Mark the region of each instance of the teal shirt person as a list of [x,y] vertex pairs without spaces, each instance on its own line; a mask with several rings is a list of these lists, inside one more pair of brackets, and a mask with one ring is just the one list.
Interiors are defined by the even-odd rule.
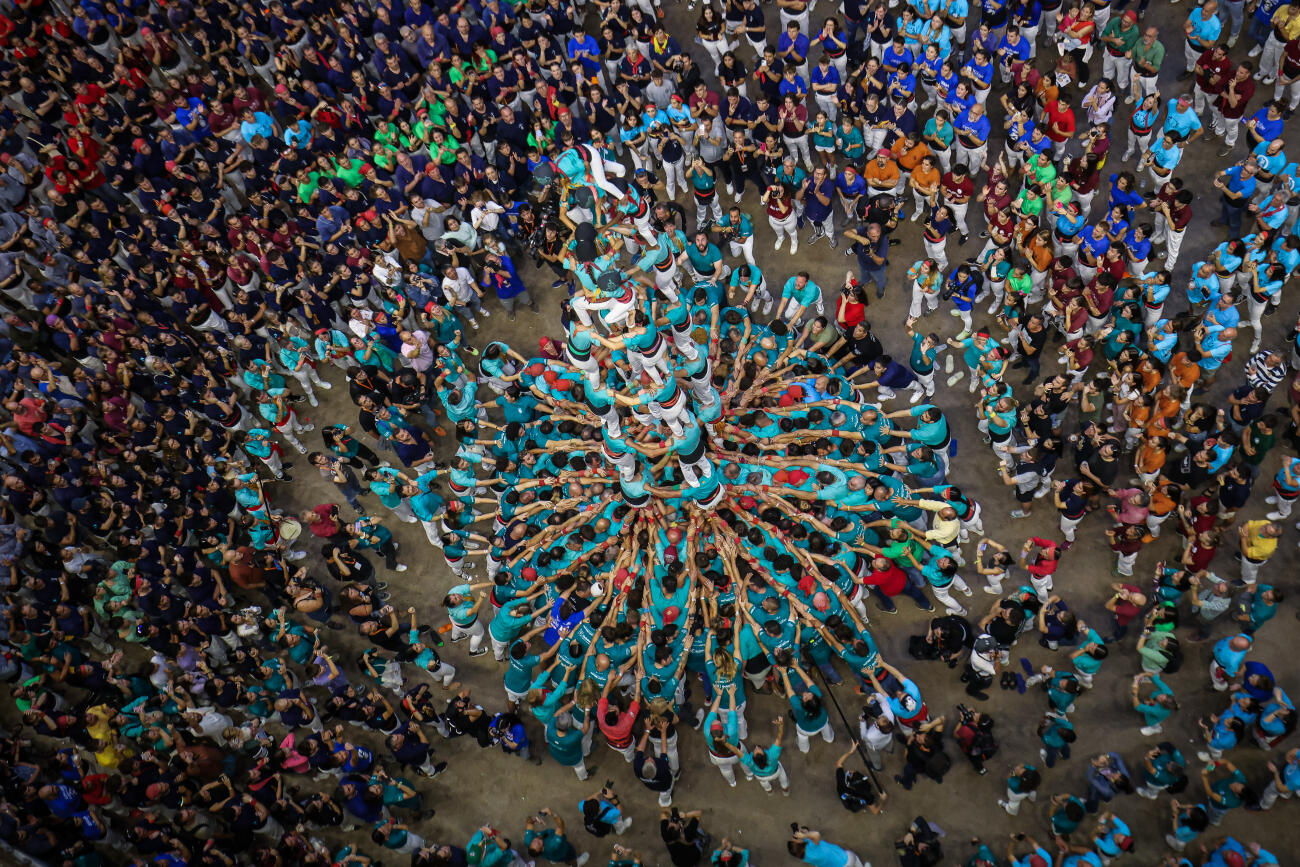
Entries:
[[506,867],[517,861],[514,853],[508,846],[503,848],[497,842],[500,838],[494,834],[490,837],[480,829],[471,838],[466,847],[469,863],[474,864],[478,867]]
[[932,346],[928,349],[924,348],[925,335],[915,334],[912,340],[912,346],[909,358],[909,364],[914,373],[925,375],[933,372],[935,360],[939,351],[940,346]]
[[[933,448],[937,448],[947,442],[949,435],[949,430],[946,418],[938,408],[931,404],[921,404],[909,410],[910,415],[918,420],[916,425],[911,432],[911,437],[914,442],[918,442]],[[938,418],[933,421],[921,420],[921,416],[932,409],[938,412]]]
[[822,299],[822,289],[813,280],[808,280],[802,288],[797,287],[797,275],[789,278],[784,285],[781,297],[785,299],[792,299],[805,308],[819,304]]
[[518,598],[500,607],[488,626],[489,633],[494,640],[508,644],[518,638],[532,621],[534,617],[531,598]]
[[[742,212],[739,217],[735,227],[735,236],[736,240],[740,241],[753,236],[754,231],[751,219],[748,215]],[[717,228],[722,229],[729,229],[733,228],[732,218],[730,212],[723,214],[722,219],[716,223]]]
[[1067,815],[1066,810],[1069,804],[1077,804],[1079,815],[1087,815],[1084,803],[1077,796],[1069,795],[1065,804],[1055,807],[1050,817],[1050,822],[1053,833],[1062,836],[1067,835],[1077,829],[1081,823],[1081,820],[1076,820]]
[[547,722],[545,736],[549,751],[553,759],[558,763],[567,767],[575,767],[583,762],[582,746],[583,736],[581,730],[574,727],[561,730],[558,725],[556,719],[552,718]]
[[1157,703],[1157,696],[1166,694],[1172,696],[1173,692],[1158,675],[1151,677],[1152,691],[1145,702],[1137,703],[1136,708],[1143,716],[1145,727],[1155,727],[1160,725],[1173,713],[1173,708]]
[[1074,732],[1074,725],[1066,719],[1059,717],[1052,717],[1040,737],[1045,746],[1059,750],[1068,747],[1068,741],[1061,735],[1065,732]]
[[722,254],[716,245],[711,242],[706,245],[705,250],[700,250],[697,244],[689,244],[686,250],[688,259],[693,269],[700,275],[713,275],[716,264],[722,261]]
[[534,669],[540,661],[540,655],[526,652],[522,657],[516,658],[512,655],[508,655],[508,667],[504,676],[504,687],[513,693],[526,693],[531,685]]
[[572,862],[577,858],[578,854],[571,842],[565,836],[550,828],[542,829],[526,829],[524,839],[526,848],[533,852],[533,841],[539,839],[543,842],[540,853],[536,853],[542,859],[557,863],[567,863]]
[[[791,682],[792,693],[789,697],[789,704],[796,724],[800,731],[807,733],[820,732],[828,723],[828,711],[820,690],[815,684],[809,683],[796,684]],[[810,692],[814,700],[805,705],[805,696]]]

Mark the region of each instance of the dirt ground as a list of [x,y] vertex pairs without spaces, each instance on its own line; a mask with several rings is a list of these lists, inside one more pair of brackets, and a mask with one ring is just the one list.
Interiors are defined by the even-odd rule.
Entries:
[[[1139,670],[1132,633],[1110,657],[1073,717],[1079,734],[1073,758],[1045,771],[1041,797],[1012,820],[998,806],[1006,770],[1020,760],[1037,761],[1036,725],[1046,704],[1043,694],[993,691],[981,709],[995,715],[1001,750],[982,779],[959,757],[942,786],[922,779],[910,793],[891,781],[901,767],[901,751],[886,760],[887,807],[880,817],[852,815],[839,806],[834,793],[834,761],[847,746],[849,733],[834,712],[835,744],[815,742],[810,753],[800,755],[789,737],[784,759],[793,792],[787,800],[743,781],[733,790],[706,761],[702,735],[683,727],[680,745],[683,767],[675,802],[682,810],[703,809],[706,830],[750,848],[754,864],[790,863],[784,847],[790,821],[805,823],[876,864],[894,863],[893,842],[918,813],[945,829],[945,864],[966,860],[971,837],[978,834],[1001,854],[1008,834],[1019,831],[1048,840],[1046,796],[1062,791],[1083,795],[1086,760],[1102,750],[1117,750],[1135,768],[1146,740],[1138,734],[1139,718],[1128,706],[1130,680]],[[612,839],[596,840],[582,831],[576,804],[611,779],[636,822],[619,842],[637,849],[647,865],[667,863],[658,835],[656,797],[639,785],[629,767],[598,740],[587,766],[596,768],[586,783],[549,760],[541,767],[477,746],[469,739],[437,743],[438,755],[451,764],[446,774],[422,785],[438,815],[415,826],[428,839],[463,845],[477,826],[489,821],[521,844],[524,818],[549,805],[567,819],[573,841],[602,864]],[[1031,519],[1012,522],[1007,516],[1015,501],[996,475],[996,461],[980,440],[965,382],[946,390],[941,377],[936,403],[945,411],[960,445],[951,478],[983,504],[986,532],[1013,550],[1029,535],[1057,536],[1051,499],[1040,500]],[[906,657],[907,636],[923,631],[929,616],[905,601],[896,616],[872,613],[872,627],[883,654],[920,683],[933,714],[952,714],[954,703],[968,701],[954,670]],[[1104,543],[1105,518],[1087,518],[1057,577],[1057,591],[1089,622],[1108,623],[1104,609],[1113,558]],[[1176,313],[1190,267],[1226,236],[1208,223],[1219,214],[1211,176],[1229,161],[1218,156],[1219,140],[1193,143],[1178,171],[1198,194],[1195,218],[1184,245],[1168,310]],[[411,571],[387,575],[398,610],[414,603],[423,621],[446,622],[439,600],[453,581],[438,552],[429,547],[419,527],[389,520]],[[1192,761],[1192,787],[1199,786],[1195,759],[1198,717],[1222,710],[1226,700],[1208,687],[1209,644],[1184,643],[1188,661],[1169,681],[1181,705],[1164,734]],[[797,256],[772,252],[770,231],[751,191],[744,205],[755,218],[757,260],[776,288],[795,270],[806,270],[832,294],[856,261],[824,243],[802,244]],[[903,244],[891,250],[889,292],[867,312],[887,351],[906,358],[904,322],[910,291],[904,272],[923,253],[918,225],[906,222],[896,234]],[[497,307],[470,341],[481,347],[490,338],[506,340],[527,356],[541,334],[559,336],[558,290],[549,290],[552,277],[528,267],[524,273],[542,304],[542,314],[523,311],[513,323]],[[1138,848],[1125,863],[1154,864],[1164,855],[1170,797],[1153,802],[1123,795],[1109,807],[1133,826]],[[1271,815],[1235,811],[1218,830],[1261,842],[1278,854],[1300,847],[1298,826],[1275,823],[1296,808],[1282,801]],[[1295,632],[1295,605],[1290,599],[1259,635],[1253,657],[1271,665],[1284,688],[1300,695],[1300,683],[1283,662]],[[503,708],[502,667],[486,656],[470,660],[463,644],[444,649],[479,703],[491,712]],[[1167,97],[1191,85],[1174,81],[1182,59],[1180,27],[1189,5],[1167,7],[1157,0],[1145,21],[1160,26],[1168,51],[1161,88]],[[276,505],[305,507],[340,498],[299,458],[294,482]],[[1290,594],[1300,589],[1292,576],[1297,532],[1288,522],[1281,550],[1262,577]],[[770,721],[785,710],[784,699],[751,696],[748,712],[753,743],[768,736]],[[1145,584],[1158,560],[1177,556],[1177,535],[1169,531],[1140,555],[1136,581]],[[335,388],[309,416],[319,423],[356,419],[343,388]],[[1266,753],[1247,745],[1228,755],[1259,786],[1266,782]],[[1266,320],[1265,346],[1284,347],[1297,307],[1288,300],[1279,314]],[[1212,392],[1218,399],[1238,382],[1249,339],[1244,333]],[[1031,636],[1012,652],[1038,666],[1064,657],[1039,647]],[[950,242],[949,257],[953,264],[980,251],[978,208],[971,208],[972,237],[960,251]],[[1276,452],[1241,519],[1262,517],[1264,490],[1279,461]],[[833,693],[853,729],[861,701],[849,683]],[[922,326],[952,337],[961,324],[942,309]],[[689,32],[695,14],[670,6],[673,33]],[[1213,568],[1236,577],[1227,542]],[[972,619],[994,598],[978,592],[972,600]],[[1119,105],[1116,127],[1126,126],[1131,107]],[[1111,153],[1122,153],[1125,133],[1120,132]],[[355,645],[351,631],[330,636]],[[1044,375],[1058,367],[1048,351]],[[308,446],[320,448],[319,433],[311,433]],[[381,854],[367,841],[357,841],[372,855]],[[1102,176],[1121,167],[1113,157]],[[532,724],[529,732],[540,742],[540,728]],[[1245,39],[1233,56],[1245,57]],[[768,6],[773,30],[777,10]]]

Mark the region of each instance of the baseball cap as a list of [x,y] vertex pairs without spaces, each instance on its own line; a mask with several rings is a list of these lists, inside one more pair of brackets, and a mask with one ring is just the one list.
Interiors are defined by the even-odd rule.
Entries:
[[1135,22],[1138,20],[1138,16],[1135,11],[1130,9],[1125,11],[1122,16],[1122,18],[1131,22]]
[[892,156],[892,152],[887,148],[881,148],[878,152],[878,156],[885,156],[887,157]]

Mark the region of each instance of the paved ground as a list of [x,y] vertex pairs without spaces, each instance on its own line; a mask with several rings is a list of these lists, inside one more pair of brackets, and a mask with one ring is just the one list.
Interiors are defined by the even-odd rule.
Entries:
[[[846,747],[846,731],[836,718],[836,744],[815,743],[810,754],[786,753],[793,793],[787,801],[744,782],[732,791],[706,761],[701,736],[686,729],[680,741],[684,770],[676,802],[683,809],[703,809],[706,829],[750,847],[757,864],[790,862],[783,848],[791,820],[814,826],[876,863],[894,863],[891,844],[918,812],[947,830],[945,864],[966,859],[970,836],[980,834],[1000,852],[1009,833],[1018,830],[1047,839],[1045,796],[1012,821],[996,805],[1006,768],[1038,752],[1034,728],[1046,703],[1042,694],[994,691],[982,708],[997,717],[1001,751],[982,780],[960,758],[942,787],[925,780],[906,793],[890,779],[900,769],[900,758],[889,759],[882,778],[890,794],[885,814],[862,819],[839,808],[834,795],[833,762]],[[521,841],[524,818],[549,805],[569,820],[575,842],[600,860],[608,856],[609,842],[588,838],[576,817],[576,804],[608,778],[614,781],[636,822],[621,842],[639,849],[646,864],[667,863],[655,826],[657,806],[621,759],[599,743],[587,763],[598,768],[586,784],[551,762],[540,768],[463,741],[437,745],[452,768],[431,785],[438,814],[418,827],[427,838],[463,844],[475,827],[488,820]],[[1083,794],[1086,759],[1104,749],[1118,749],[1132,767],[1142,750],[1138,716],[1127,709],[1129,680],[1139,670],[1131,636],[1096,678],[1096,687],[1080,701],[1075,720],[1080,736],[1074,758],[1045,773],[1044,795],[1065,791]],[[961,445],[952,478],[983,503],[987,533],[1012,548],[1029,535],[1053,535],[1056,514],[1045,499],[1032,519],[1013,523],[1005,516],[1015,502],[995,475],[996,462],[975,431],[971,400],[962,382],[951,392],[940,383],[938,398]],[[924,629],[926,616],[904,601],[897,616],[873,615],[873,627],[884,655],[903,667],[922,687],[934,713],[951,713],[954,702],[966,700],[956,673],[937,663],[919,663],[906,658],[906,637]],[[1088,620],[1102,621],[1112,555],[1104,546],[1102,517],[1087,519],[1058,576],[1057,590]],[[438,602],[452,580],[438,553],[429,547],[418,527],[390,522],[412,571],[388,576],[398,608],[414,603],[423,619],[445,620]],[[1196,218],[1185,242],[1175,284],[1182,285],[1191,265],[1224,237],[1208,225],[1218,211],[1210,180],[1225,163],[1216,139],[1193,145],[1179,170],[1198,194]],[[1185,643],[1187,663],[1170,681],[1182,705],[1166,734],[1193,760],[1197,717],[1221,710],[1222,697],[1207,688],[1208,646]],[[887,298],[871,305],[867,314],[888,351],[906,356],[902,327],[910,286],[903,284],[906,267],[923,254],[917,225],[909,223],[899,229],[902,245],[893,249]],[[834,290],[854,261],[823,243],[802,246],[796,257],[773,253],[766,220],[756,218],[758,263],[777,285],[795,270],[808,269],[819,284]],[[556,293],[541,288],[542,314],[523,313],[512,323],[498,310],[472,338],[480,345],[491,337],[508,340],[526,354],[541,334],[560,335]],[[1153,864],[1163,855],[1170,799],[1151,802],[1128,795],[1112,807],[1135,828],[1139,847],[1126,863]],[[1300,831],[1286,821],[1293,806],[1283,803],[1270,815],[1235,813],[1220,830],[1263,841],[1277,854],[1300,846]],[[486,656],[470,661],[462,645],[446,650],[479,702],[491,711],[502,707],[501,669]],[[1286,689],[1300,695],[1300,684],[1283,663],[1295,628],[1290,600],[1258,640],[1256,657],[1273,665]],[[290,492],[295,508],[338,498],[301,460]],[[1297,533],[1288,525],[1282,553],[1264,574],[1288,592],[1300,591],[1290,573]],[[752,733],[764,737],[769,719],[784,711],[784,700],[758,695],[748,705]],[[1158,1],[1146,18],[1168,35],[1178,30],[1188,6],[1166,7]],[[1265,345],[1283,346],[1296,309],[1288,302],[1268,323]],[[1264,781],[1266,755],[1251,746],[1229,756],[1254,781]],[[311,415],[318,421],[356,418],[341,388]],[[1159,558],[1178,555],[1172,532],[1142,553],[1137,574],[1147,576]],[[1250,338],[1242,337],[1214,392],[1217,397],[1233,385]],[[1181,43],[1173,36],[1162,82],[1166,95],[1180,91],[1172,65],[1181,59]],[[957,333],[960,321],[941,312],[925,324],[945,336]],[[843,685],[834,692],[852,724],[861,700]],[[1031,640],[1015,650],[1039,666],[1054,657]],[[975,234],[960,252],[950,244],[950,261],[978,253],[982,242]],[[676,6],[669,12],[679,34],[693,18]],[[1226,574],[1236,574],[1226,547],[1214,567]],[[529,270],[534,287],[549,287],[552,277]],[[1254,501],[1241,517],[1257,518],[1267,509]],[[1126,125],[1129,109],[1121,104],[1116,126]],[[974,603],[982,606],[993,598],[977,592]],[[1277,456],[1266,466],[1266,477],[1276,470]],[[981,220],[972,207],[972,230]],[[746,205],[758,216],[752,196]],[[320,448],[314,432],[308,445]]]

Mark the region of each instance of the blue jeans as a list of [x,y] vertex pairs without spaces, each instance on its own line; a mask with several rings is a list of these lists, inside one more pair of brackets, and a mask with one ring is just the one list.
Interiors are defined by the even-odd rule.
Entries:
[[855,242],[852,248],[858,262],[860,273],[860,281],[864,289],[870,283],[875,283],[877,298],[882,298],[886,287],[886,277],[887,263],[878,266],[867,254],[867,249],[860,244]]
[[1065,759],[1070,759],[1070,746],[1067,743],[1059,748],[1048,746],[1044,747],[1046,755],[1044,760],[1047,767],[1050,768],[1054,766],[1058,757]]
[[1245,0],[1221,0],[1217,12],[1221,22],[1226,26],[1231,20],[1231,31],[1228,36],[1234,39],[1239,36],[1243,23],[1243,16]]
[[[931,610],[933,605],[920,589],[908,581],[901,592],[913,599],[919,608],[926,610]],[[891,597],[884,594],[878,586],[870,586],[871,594],[876,600],[880,608],[885,611],[891,612],[896,610],[896,606]]]
[[1241,235],[1243,216],[1246,208],[1232,204],[1228,198],[1221,196],[1221,219],[1228,229],[1232,237],[1237,237]]
[[1249,20],[1248,29],[1248,33],[1251,39],[1256,45],[1263,47],[1272,31],[1271,24],[1259,21],[1253,14]]

